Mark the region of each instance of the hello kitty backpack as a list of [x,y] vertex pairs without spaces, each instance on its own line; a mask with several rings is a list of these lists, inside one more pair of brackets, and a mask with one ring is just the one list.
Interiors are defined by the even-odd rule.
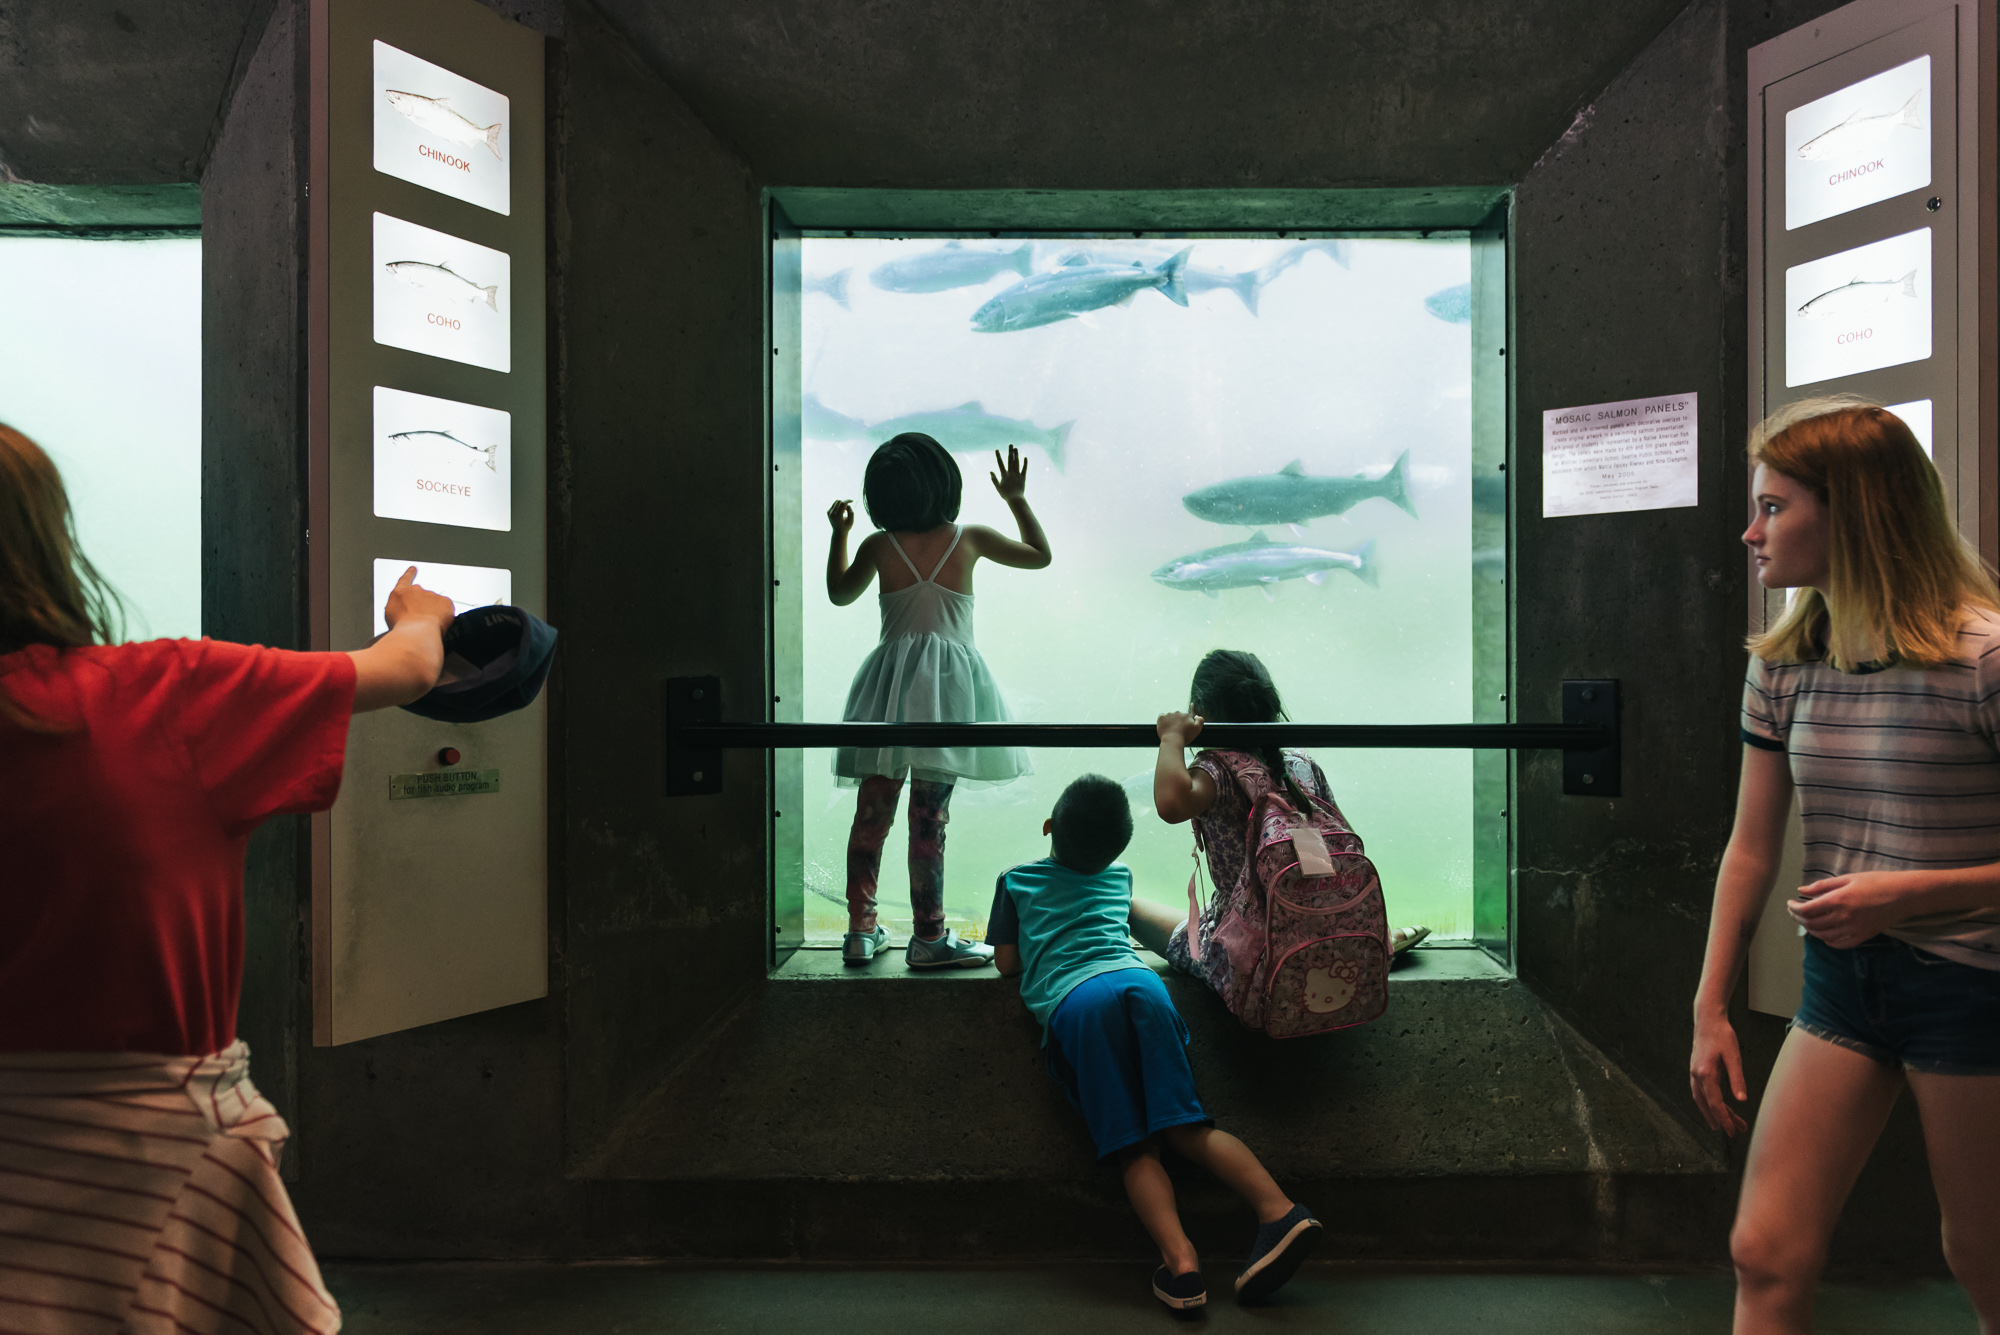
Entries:
[[1385,901],[1377,872],[1337,806],[1307,789],[1311,811],[1298,812],[1284,787],[1254,755],[1216,749],[1207,753],[1220,762],[1251,801],[1247,825],[1247,855],[1235,886],[1217,888],[1221,900],[1212,906],[1214,925],[1204,947],[1195,890],[1205,851],[1196,823],[1196,876],[1190,879],[1189,955],[1199,961],[1205,952],[1226,954],[1228,968],[1209,968],[1208,977],[1229,1010],[1246,1026],[1277,1038],[1305,1036],[1358,1025],[1379,1018],[1387,1009],[1390,958]]

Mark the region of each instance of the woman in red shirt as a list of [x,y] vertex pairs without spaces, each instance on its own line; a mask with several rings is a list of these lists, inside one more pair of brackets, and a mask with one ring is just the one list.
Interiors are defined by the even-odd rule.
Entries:
[[437,683],[452,603],[403,577],[386,604],[389,633],[355,653],[302,653],[208,640],[114,644],[114,597],[77,548],[67,499],[56,467],[30,439],[0,425],[0,1328],[11,1330],[335,1331],[340,1323],[275,1169],[287,1128],[247,1079],[248,1050],[234,1035],[243,959],[242,883],[246,839],[269,816],[327,809],[339,791],[350,713],[412,702]]

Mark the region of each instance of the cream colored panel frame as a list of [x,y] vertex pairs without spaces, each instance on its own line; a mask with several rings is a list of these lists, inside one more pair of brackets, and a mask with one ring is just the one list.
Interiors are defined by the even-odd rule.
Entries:
[[[1996,225],[1996,0],[1859,0],[1751,50],[1748,65],[1749,415],[1753,421],[1799,398],[1834,392],[1855,392],[1891,404],[1929,399],[1933,415],[1933,454],[1960,525],[1990,563],[2000,556],[2000,470],[1996,470],[1995,436],[2000,427],[2000,315],[1995,298],[2000,227]],[[1786,389],[1786,271],[1803,263],[1924,228],[1932,231],[1932,354],[1926,359]],[[1931,183],[1927,186],[1788,230],[1785,224],[1786,112],[1928,54],[1931,98],[1922,120],[1931,140]],[[1760,1010],[1789,1016],[1797,1006],[1802,947],[1776,893],[1750,950],[1750,1004]],[[1784,594],[1761,589],[1746,551],[1749,631],[1760,631],[1784,611]],[[1796,883],[1802,862],[1797,808],[1788,823],[1780,891]]]
[[[366,645],[373,635],[372,561],[389,556],[509,570],[515,604],[546,614],[545,479],[544,40],[471,0],[313,0],[311,7],[311,171],[309,197],[309,535],[312,644],[318,650]],[[547,995],[547,706],[533,708],[484,724],[454,726],[391,709],[354,719],[342,792],[332,811],[313,820],[312,854],[314,1042],[343,1043]],[[511,419],[509,495],[511,527],[498,531],[376,517],[373,506],[373,391],[377,385],[504,411]],[[374,169],[373,43],[379,39],[509,98],[509,211],[504,215]],[[509,256],[513,291],[501,294],[512,358],[505,372],[379,344],[373,338],[373,216],[377,211]],[[444,771],[500,771],[498,792],[391,800],[390,777]],[[455,767],[441,763],[447,747],[461,753]]]

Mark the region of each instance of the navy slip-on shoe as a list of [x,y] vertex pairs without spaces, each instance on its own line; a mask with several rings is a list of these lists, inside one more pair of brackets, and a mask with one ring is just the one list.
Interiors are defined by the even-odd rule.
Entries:
[[1177,1311],[1203,1306],[1206,1301],[1205,1283],[1199,1270],[1171,1276],[1166,1267],[1161,1265],[1154,1273],[1152,1280],[1153,1294],[1165,1305]]
[[1279,1220],[1259,1226],[1248,1261],[1235,1282],[1235,1290],[1239,1302],[1257,1301],[1270,1295],[1290,1279],[1318,1241],[1324,1228],[1305,1205],[1296,1205],[1289,1213]]

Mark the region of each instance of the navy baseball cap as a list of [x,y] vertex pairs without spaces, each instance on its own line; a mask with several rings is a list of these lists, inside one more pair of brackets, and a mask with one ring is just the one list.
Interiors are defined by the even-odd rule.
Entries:
[[492,604],[458,615],[443,634],[446,666],[456,674],[456,680],[438,686],[413,703],[401,706],[410,712],[439,721],[458,723],[483,722],[524,708],[535,700],[550,671],[558,637],[554,628],[518,607]]

